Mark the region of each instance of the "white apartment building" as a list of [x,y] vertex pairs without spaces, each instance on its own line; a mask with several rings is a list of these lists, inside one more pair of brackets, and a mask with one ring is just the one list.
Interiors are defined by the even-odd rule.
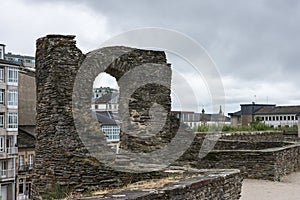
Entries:
[[296,126],[298,123],[298,116],[296,116],[300,114],[300,106],[276,106],[272,107],[268,107],[262,108],[255,112],[254,114],[254,118],[270,126],[277,127],[289,127]]
[[5,60],[5,45],[0,45],[0,108],[0,191],[0,195],[2,200],[10,200],[15,199],[15,182],[16,174],[15,165],[18,152],[17,144],[18,126],[18,74],[19,64],[15,63]]

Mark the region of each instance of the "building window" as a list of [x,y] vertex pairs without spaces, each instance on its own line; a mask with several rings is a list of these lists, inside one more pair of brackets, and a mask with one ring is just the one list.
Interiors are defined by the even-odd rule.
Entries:
[[291,120],[294,120],[294,116],[291,116]]
[[18,69],[16,68],[9,67],[8,70],[8,82],[11,83],[18,83]]
[[264,117],[261,117],[262,121],[266,120],[264,118]]
[[8,128],[18,128],[18,113],[14,112],[10,113],[8,113]]
[[269,117],[269,121],[273,120],[272,119],[270,115]]
[[23,179],[19,179],[19,194],[23,194],[24,190],[24,180]]
[[265,120],[266,121],[268,121],[268,117],[266,115]]
[[107,138],[107,141],[119,141],[120,139],[120,127],[118,126],[107,126],[105,125],[101,127],[101,129],[105,134]]
[[280,120],[282,121],[282,116],[280,116]]
[[20,155],[19,158],[19,170],[24,170],[24,155]]
[[4,82],[4,68],[2,67],[0,67],[0,82]]
[[18,91],[16,90],[8,90],[8,106],[14,106],[14,107],[18,106]]
[[7,161],[2,161],[1,164],[1,177],[6,177],[7,175]]
[[0,104],[4,105],[5,97],[5,90],[4,89],[0,89]]
[[284,116],[284,120],[286,120],[286,116]]
[[290,116],[287,116],[287,120],[290,120]]
[[0,128],[4,128],[4,113],[0,113]]
[[280,120],[279,119],[278,115],[277,117],[276,115],[276,121]]
[[29,157],[29,169],[30,171],[33,167],[33,154],[30,154]]
[[0,136],[0,152],[4,152],[5,146],[5,140],[4,136]]

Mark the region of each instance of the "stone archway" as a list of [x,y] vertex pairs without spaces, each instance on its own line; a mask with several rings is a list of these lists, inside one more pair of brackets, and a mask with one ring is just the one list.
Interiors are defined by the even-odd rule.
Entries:
[[[98,133],[98,130],[93,130],[85,125],[93,118],[90,112],[79,113],[81,126],[75,127],[73,113],[82,108],[89,109],[91,101],[93,80],[102,71],[114,76],[119,83],[125,74],[137,66],[151,63],[163,65],[164,83],[171,85],[171,67],[167,64],[164,52],[129,48],[130,47],[107,47],[84,55],[76,46],[75,36],[49,35],[37,40],[36,63],[37,107],[37,122],[36,133],[37,137],[36,148],[36,156],[33,181],[33,194],[36,198],[48,191],[55,184],[71,187],[76,190],[81,191],[88,187],[102,188],[115,186],[137,179],[151,178],[151,173],[146,176],[127,173],[120,173],[105,165],[93,157],[78,135],[78,131],[82,128],[89,134],[90,139],[94,142],[92,132]],[[130,99],[123,100],[129,102],[128,110],[120,114],[129,120],[130,131],[138,132],[140,127],[146,125],[149,120],[149,110],[155,102],[160,105],[167,111],[167,120],[162,130],[154,136],[145,139],[136,137],[126,133],[122,135],[122,147],[133,152],[150,152],[163,147],[172,140],[178,128],[178,121],[171,119],[170,112],[171,108],[170,87],[164,87],[155,84],[146,84],[138,88],[130,95]],[[100,67],[89,69],[80,67],[81,65],[98,63]],[[125,87],[120,86],[120,95],[127,92]],[[158,75],[163,71],[151,71],[153,76]],[[74,98],[80,99],[74,108]],[[72,90],[79,83],[79,90]],[[117,57],[104,57],[107,55],[117,55]],[[145,76],[149,75],[149,71],[145,70]],[[85,81],[77,83],[77,78]],[[134,86],[136,82],[126,83]],[[93,63],[85,62],[87,60],[93,60]],[[89,146],[95,146],[92,141]],[[100,66],[109,66],[104,69]]]

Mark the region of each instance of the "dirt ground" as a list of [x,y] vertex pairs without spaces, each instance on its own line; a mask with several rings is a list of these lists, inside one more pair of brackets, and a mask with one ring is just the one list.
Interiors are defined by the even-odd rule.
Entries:
[[300,172],[295,172],[283,178],[284,179],[280,182],[275,182],[262,180],[246,179],[243,181],[242,192],[242,196],[240,200],[300,200]]

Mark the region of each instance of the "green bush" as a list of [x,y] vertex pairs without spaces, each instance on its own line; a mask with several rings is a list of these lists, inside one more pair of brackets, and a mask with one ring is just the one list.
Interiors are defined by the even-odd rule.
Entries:
[[205,125],[199,125],[201,126],[194,127],[194,131],[199,132],[208,132],[209,127]]
[[66,186],[64,186],[64,187],[57,183],[58,184],[54,184],[51,188],[46,191],[44,195],[42,195],[42,199],[49,200],[62,199],[66,198],[69,194],[70,192],[70,188]]

